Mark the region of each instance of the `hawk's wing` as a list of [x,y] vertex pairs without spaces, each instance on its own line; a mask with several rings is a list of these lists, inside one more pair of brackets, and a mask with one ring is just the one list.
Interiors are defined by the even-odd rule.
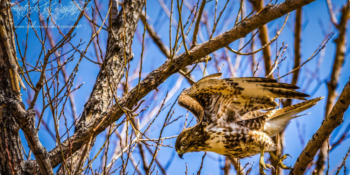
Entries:
[[240,78],[216,79],[220,74],[215,74],[215,76],[206,77],[200,80],[188,89],[183,92],[180,97],[179,100],[180,105],[190,110],[197,118],[200,122],[202,116],[204,122],[215,122],[219,119],[225,122],[242,120],[241,116],[242,116],[248,112],[263,109],[270,109],[274,108],[278,105],[274,100],[274,98],[281,98],[300,99],[304,100],[309,95],[295,91],[298,87],[290,84],[280,83],[273,79],[252,77]]
[[265,113],[264,113],[260,111],[254,111],[246,113],[242,118],[244,119],[241,121],[236,122],[236,124],[247,127],[251,129],[258,130],[264,130],[264,132],[270,136],[273,136],[283,131],[286,127],[290,120],[299,116],[295,114],[297,114],[301,112],[310,108],[318,103],[323,97],[313,99],[309,100],[293,105],[285,107],[281,109],[277,109],[271,110]]
[[[197,123],[201,121],[204,117],[204,109],[202,105],[195,99],[188,95],[188,89],[185,89],[180,95],[178,101],[179,105],[187,109],[194,114],[197,120]],[[199,80],[197,83],[203,81],[205,81],[209,79],[217,79],[221,77],[222,75],[221,73],[217,73],[215,74],[209,75]],[[210,99],[210,97],[207,98]],[[205,120],[207,120],[206,117]]]

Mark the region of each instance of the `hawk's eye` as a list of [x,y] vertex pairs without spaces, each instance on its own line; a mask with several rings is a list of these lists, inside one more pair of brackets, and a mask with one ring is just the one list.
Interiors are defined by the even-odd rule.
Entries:
[[180,144],[183,146],[187,145],[186,144],[186,141],[184,141]]

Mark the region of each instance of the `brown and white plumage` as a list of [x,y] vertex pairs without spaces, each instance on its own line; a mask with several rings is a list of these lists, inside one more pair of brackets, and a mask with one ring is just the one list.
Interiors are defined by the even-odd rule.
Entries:
[[[290,120],[294,118],[296,114],[305,110],[316,104],[321,98],[310,100],[280,109],[275,109],[278,105],[274,98],[307,100],[304,98],[310,95],[295,91],[298,87],[290,84],[280,83],[273,79],[252,77],[219,79],[222,74],[214,74],[200,80],[189,88],[182,92],[179,98],[179,105],[187,109],[193,113],[197,119],[196,125],[181,132],[176,141],[175,147],[180,156],[186,152],[201,151],[210,151],[225,155],[230,155],[235,157],[242,158],[254,155],[264,151],[276,151],[276,146],[271,137],[284,130]],[[260,111],[263,110],[268,112]]]
[[298,87],[290,84],[280,83],[273,79],[252,77],[242,78],[238,78],[218,79],[213,75],[220,76],[222,74],[216,74],[206,77],[200,80],[188,89],[187,89],[179,96],[179,104],[193,112],[197,118],[197,122],[201,121],[203,116],[203,122],[217,122],[217,120],[230,121],[235,121],[242,120],[242,116],[248,112],[252,111],[273,109],[278,106],[274,99],[277,98],[285,98],[305,100],[309,95],[295,91]]

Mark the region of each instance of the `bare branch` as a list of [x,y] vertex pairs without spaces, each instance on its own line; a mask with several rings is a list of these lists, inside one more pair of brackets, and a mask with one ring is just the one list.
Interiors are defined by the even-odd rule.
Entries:
[[194,29],[193,36],[192,40],[193,40],[191,48],[197,45],[197,36],[199,29],[200,21],[202,17],[203,12],[206,2],[206,0],[202,0],[201,4],[199,8],[199,10],[197,14],[197,17]]
[[[295,69],[300,65],[301,61],[301,46],[300,48],[301,42],[301,34],[302,26],[301,28],[302,22],[302,8],[300,8],[296,10],[295,30],[294,49],[294,68],[292,69]],[[293,76],[291,84],[296,85],[298,80],[299,76],[300,69],[299,69],[293,73]]]
[[202,157],[202,158],[199,170],[198,169],[197,175],[200,175],[201,173],[201,172],[203,165],[205,157],[207,153],[206,151],[203,156]]
[[[271,59],[270,61],[271,54],[270,47],[266,47],[263,49],[263,53],[265,68],[265,74],[267,75],[271,70]],[[269,41],[268,28],[266,25],[264,25],[259,28],[260,32],[259,31],[259,36],[261,43],[261,45],[266,45],[268,42]],[[264,0],[250,0],[250,2],[254,5],[256,13],[261,13],[263,8],[264,2]],[[272,76],[271,78],[273,78]]]
[[[344,157],[342,162],[341,166],[339,166],[337,170],[336,175],[338,175],[343,166],[345,166],[345,163],[348,156],[350,152],[350,146],[348,150],[348,151]],[[346,174],[345,170],[344,169],[344,174]]]
[[[346,45],[346,26],[349,18],[350,10],[349,8],[346,4],[342,9],[342,15],[340,20],[340,24],[337,27],[339,31],[339,35],[337,39],[335,39],[336,45],[336,52],[332,70],[331,78],[330,82],[327,83],[328,91],[327,101],[325,111],[325,116],[327,116],[331,110],[332,105],[333,105],[337,95],[336,93],[336,89],[338,85],[339,78],[343,64],[344,64]],[[321,148],[314,172],[318,174],[318,175],[322,175],[324,172],[325,168],[325,164],[327,152],[327,143],[325,142]]]
[[[238,51],[236,51],[227,46],[225,47],[228,49],[232,52],[236,54],[243,55],[251,55],[256,53],[264,49],[270,45],[270,44],[276,40],[284,28],[289,16],[289,12],[286,17],[282,27],[276,34],[274,38],[269,41],[269,42],[264,45],[259,49],[251,52],[249,53],[242,53]],[[268,77],[268,73],[271,72],[271,68],[270,68],[268,72],[266,73]],[[271,67],[271,65],[269,66]]]
[[244,167],[242,166],[241,165],[238,159],[236,158],[230,157],[232,156],[227,156],[227,159],[228,157],[231,163],[235,168],[237,173],[237,175],[245,175]]
[[318,130],[313,136],[306,146],[303,151],[298,158],[293,168],[290,172],[290,174],[296,175],[297,174],[303,174],[307,167],[310,162],[312,161],[318,150],[322,145],[328,138],[334,129],[338,126],[343,122],[343,116],[345,112],[348,108],[350,103],[350,80],[345,86],[342,92],[337,101],[333,107],[331,111],[327,116],[322,123],[322,124]]
[[333,11],[333,8],[331,0],[326,0],[329,13],[331,20],[331,21],[336,28],[338,28],[338,22],[336,17]]
[[[148,32],[152,39],[156,44],[158,47],[167,58],[170,59],[170,53],[168,49],[161,40],[160,38],[155,31],[153,27],[149,24],[148,23],[145,16],[142,14],[140,14],[140,18],[143,23],[146,27]],[[184,70],[185,69],[182,69],[178,72],[187,79],[190,84],[194,84],[195,81],[194,81],[189,74],[188,76]]]
[[5,99],[0,101],[1,105],[6,105],[10,107],[11,107],[12,113],[16,120],[19,125],[25,134],[26,139],[30,148],[33,152],[40,169],[41,174],[48,175],[53,175],[53,172],[49,158],[48,153],[41,143],[38,136],[37,131],[35,127],[35,113],[33,110],[25,111],[20,103],[22,103],[9,99]]
[[[170,69],[168,69],[170,60],[149,74],[140,84],[141,87],[136,87],[119,100],[119,105],[123,107],[131,108],[141,99],[151,91],[155,89],[171,75],[178,71],[183,67],[191,64],[201,58],[219,49],[240,38],[245,36],[249,33],[270,21],[280,17],[294,10],[314,1],[315,0],[291,0],[277,5],[268,5],[259,13],[247,19],[226,32],[202,44],[196,46],[189,51],[191,55],[189,56],[184,53],[179,55],[174,58]],[[89,124],[87,129],[70,137],[73,152],[80,148],[87,138],[91,135],[95,136],[97,135],[113,122],[120,118],[125,113],[116,104],[109,112],[99,117],[95,118],[94,122]],[[57,166],[63,159],[62,152],[64,156],[71,149],[67,147],[62,148],[62,150],[56,147],[50,153],[50,159],[53,167]],[[64,143],[68,143],[67,139]],[[109,120],[105,120],[106,117]]]

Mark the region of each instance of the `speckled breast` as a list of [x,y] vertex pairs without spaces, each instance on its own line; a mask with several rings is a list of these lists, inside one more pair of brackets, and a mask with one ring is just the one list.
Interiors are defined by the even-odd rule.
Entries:
[[272,140],[268,135],[261,131],[251,130],[248,128],[236,125],[237,124],[231,124],[230,126],[220,127],[208,127],[207,131],[210,137],[206,142],[207,147],[206,151],[215,152],[222,155],[230,155],[238,158],[242,158],[252,156],[258,154],[263,147],[265,147],[265,151],[272,151],[276,150],[276,147]]

